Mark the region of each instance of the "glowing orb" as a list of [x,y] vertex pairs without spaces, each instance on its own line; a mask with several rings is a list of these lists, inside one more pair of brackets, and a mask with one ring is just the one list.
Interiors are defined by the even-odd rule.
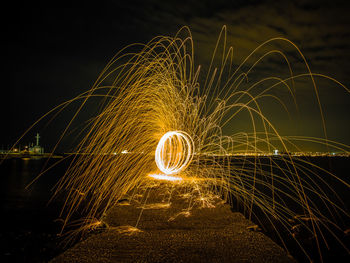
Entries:
[[169,131],[161,138],[157,146],[155,154],[155,161],[158,167],[164,174],[169,175],[178,173],[183,170],[187,168],[191,161],[193,157],[194,145],[193,141],[189,134],[185,132],[181,131]]

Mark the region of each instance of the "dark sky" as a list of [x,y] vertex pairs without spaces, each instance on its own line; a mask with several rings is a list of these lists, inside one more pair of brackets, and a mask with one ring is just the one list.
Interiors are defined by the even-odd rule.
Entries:
[[[312,71],[328,75],[335,78],[350,88],[350,7],[347,1],[253,1],[244,0],[236,1],[209,0],[199,1],[138,1],[128,0],[106,5],[97,4],[76,8],[52,8],[12,5],[5,11],[10,15],[2,19],[2,63],[3,67],[2,88],[2,123],[0,147],[13,143],[18,136],[22,134],[28,126],[54,106],[69,99],[90,88],[104,66],[113,55],[126,45],[137,42],[145,43],[157,35],[174,35],[182,26],[187,25],[192,31],[195,44],[195,52],[196,64],[208,65],[216,41],[223,24],[228,28],[228,44],[234,47],[234,65],[238,64],[255,48],[264,41],[274,37],[286,37],[298,45],[310,64]],[[349,119],[350,95],[333,83],[322,80],[318,81],[321,99],[324,105],[329,138],[345,143],[350,144],[350,128]],[[279,115],[271,104],[265,106],[266,111],[276,123],[283,136],[297,134],[322,136],[322,129],[315,106],[315,99],[310,89],[310,83],[306,84],[300,81],[296,91],[300,105],[300,116],[296,124]],[[278,75],[283,64],[281,59],[271,58],[255,71],[255,78],[271,75]],[[28,142],[37,130],[42,133],[43,144],[50,146],[53,140],[64,125],[65,113],[54,124],[56,133],[39,127],[29,134]],[[282,48],[296,60],[294,65],[296,72],[305,71],[296,54],[288,45],[273,43],[270,47]],[[234,132],[245,131],[244,120],[237,120],[230,129]]]

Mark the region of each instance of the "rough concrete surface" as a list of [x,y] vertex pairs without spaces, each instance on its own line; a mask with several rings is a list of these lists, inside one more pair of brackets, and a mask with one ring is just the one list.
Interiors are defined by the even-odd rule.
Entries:
[[254,230],[257,227],[240,213],[231,212],[229,205],[223,203],[221,199],[209,195],[205,196],[192,194],[190,198],[186,194],[188,190],[180,187],[164,190],[164,186],[145,189],[134,196],[133,200],[121,202],[114,206],[104,217],[103,222],[108,226],[106,230],[99,234],[93,235],[69,249],[51,261],[52,263],[75,262],[204,262],[296,262],[283,249],[262,233]]

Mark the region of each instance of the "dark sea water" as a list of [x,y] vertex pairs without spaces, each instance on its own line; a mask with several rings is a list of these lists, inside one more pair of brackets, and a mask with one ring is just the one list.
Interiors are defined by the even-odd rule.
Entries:
[[[46,173],[30,187],[27,190],[26,187],[40,172],[43,167],[46,163],[48,159],[34,159],[24,160],[19,158],[4,160],[0,167],[1,185],[0,183],[1,225],[0,238],[1,242],[0,251],[0,262],[46,262],[64,251],[59,234],[61,227],[61,223],[58,219],[60,210],[62,207],[62,200],[56,199],[52,202],[48,203],[53,194],[52,190],[54,186],[64,173],[68,166],[70,160],[64,161]],[[347,182],[350,182],[350,158],[340,157],[333,157],[331,158],[315,158],[309,159],[314,163],[330,171]],[[323,247],[325,262],[346,262],[348,255],[335,240],[328,236],[330,243],[330,251]],[[349,212],[350,204],[350,193],[349,189],[341,185],[338,181],[332,179],[328,179],[327,183],[334,188],[344,201],[344,206]],[[286,244],[291,247],[290,251],[295,258],[302,262],[306,259],[301,254],[287,235],[283,236],[283,229],[280,230]],[[308,241],[310,237],[306,237],[303,244],[306,250],[311,254],[317,254],[316,248]],[[337,233],[344,244],[350,247],[350,234],[345,234],[341,231]],[[273,231],[266,224],[266,228],[262,231],[278,243],[278,241]],[[350,229],[350,222],[346,219],[340,219],[343,229]],[[232,204],[232,210],[239,210],[236,204]],[[49,165],[58,160],[49,160]],[[260,223],[264,224],[263,219]]]
[[[306,195],[313,204],[322,214],[337,224],[342,229],[339,229],[331,224],[324,225],[320,224],[318,230],[316,226],[316,231],[321,238],[321,232],[327,242],[327,244],[319,237],[319,248],[315,240],[315,236],[305,229],[305,226],[301,226],[297,220],[289,223],[297,228],[291,231],[292,228],[283,226],[279,221],[275,221],[271,216],[267,216],[259,208],[253,207],[253,214],[250,219],[261,227],[263,233],[269,237],[282,247],[284,242],[290,254],[299,262],[309,262],[310,259],[305,256],[300,246],[304,249],[311,258],[312,262],[321,262],[319,250],[321,253],[323,262],[350,262],[350,254],[345,250],[341,243],[350,250],[350,218],[342,213],[337,213],[327,202],[326,204],[320,199],[318,195],[305,187],[304,190]],[[350,189],[337,179],[338,178],[350,185],[350,158],[346,157],[300,157],[293,160],[294,165],[298,166],[297,170],[302,180],[309,183],[312,188],[322,192],[336,205],[343,209],[349,214],[350,208]],[[273,157],[274,164],[279,166],[279,169],[273,169],[274,175],[286,176],[281,173],[280,168],[293,171],[293,165],[288,164],[284,161],[289,158],[281,157]],[[283,198],[284,206],[292,210],[297,214],[302,215],[306,213],[294,201]],[[238,211],[243,213],[249,218],[248,214],[240,204],[233,201],[231,205],[233,211]],[[296,192],[292,192],[283,185],[275,182],[273,186],[294,197]],[[260,167],[266,165],[265,168],[270,166],[270,159],[262,157],[258,160]],[[271,191],[260,185],[256,185],[257,189],[271,197]],[[311,221],[304,220],[305,225],[312,229]],[[310,179],[300,171],[306,171],[310,175]],[[300,245],[296,243],[294,238],[291,236],[291,232],[294,234]],[[257,179],[262,179],[267,182],[266,178],[258,178],[263,175],[257,175]],[[252,168],[253,164],[244,166],[247,168]],[[254,164],[254,158],[249,159]],[[323,169],[331,173],[332,175],[322,170]],[[331,232],[337,235],[336,239]],[[287,216],[289,220],[294,218]],[[238,162],[238,166],[242,165]],[[269,171],[268,167],[265,171]]]
[[[33,159],[25,160],[17,158],[5,160],[0,166],[1,185],[0,192],[1,216],[1,229],[0,233],[1,247],[0,262],[46,262],[62,251],[62,249],[59,245],[59,239],[57,236],[60,230],[60,223],[55,220],[58,219],[60,209],[62,205],[60,201],[56,200],[48,205],[48,202],[53,194],[52,189],[55,184],[63,174],[67,164],[59,165],[44,175],[26,190],[26,187],[40,172],[47,160],[45,159]],[[51,159],[51,163],[56,161]]]

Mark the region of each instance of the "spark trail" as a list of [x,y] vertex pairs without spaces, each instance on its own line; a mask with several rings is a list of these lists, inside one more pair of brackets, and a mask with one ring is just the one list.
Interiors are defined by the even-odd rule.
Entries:
[[[338,214],[349,216],[332,189],[317,172],[321,171],[348,187],[348,183],[303,158],[291,157],[289,149],[298,149],[298,142],[305,141],[314,142],[349,153],[349,146],[327,140],[326,127],[315,78],[328,78],[348,92],[345,86],[329,77],[319,74],[312,73],[305,58],[296,45],[287,39],[277,38],[265,42],[259,46],[237,67],[232,64],[233,48],[226,48],[226,27],[222,28],[209,68],[204,78],[200,78],[202,69],[195,66],[192,36],[188,28],[182,28],[175,37],[159,36],[144,45],[132,45],[119,52],[105,67],[91,89],[71,100],[60,105],[47,114],[58,112],[76,102],[80,105],[59,140],[68,134],[74,120],[86,107],[88,100],[101,98],[100,111],[84,128],[84,135],[74,151],[75,155],[65,175],[58,184],[56,194],[66,192],[66,202],[61,215],[65,217],[64,225],[69,224],[71,216],[78,210],[86,215],[85,225],[99,220],[106,211],[134,189],[146,185],[151,181],[149,176],[160,179],[174,179],[175,184],[188,184],[188,198],[196,191],[208,205],[213,192],[230,202],[234,200],[240,203],[246,215],[251,218],[258,208],[271,223],[277,221],[292,235],[293,226],[301,224],[314,236],[317,244],[324,242],[323,231],[330,224],[335,224],[327,214]],[[262,103],[267,98],[278,103],[289,113],[288,103],[274,94],[275,89],[287,90],[291,103],[297,105],[295,93],[297,87],[294,81],[299,78],[308,79],[310,88],[316,96],[325,139],[285,136],[280,135],[278,130],[264,113]],[[248,86],[245,83],[259,63],[276,53],[286,62],[288,77],[266,76]],[[295,76],[287,55],[282,50],[272,49],[259,56],[254,63],[248,65],[247,61],[274,42],[284,43],[293,49],[305,66],[306,72]],[[235,118],[244,112],[248,117],[246,122],[251,124],[252,131],[228,134],[223,128],[235,122]],[[277,158],[264,153],[281,148],[286,154]],[[238,152],[251,153],[239,156]],[[139,52],[127,52],[138,48]],[[327,209],[325,214],[320,207]],[[219,60],[218,67],[213,66]]]

